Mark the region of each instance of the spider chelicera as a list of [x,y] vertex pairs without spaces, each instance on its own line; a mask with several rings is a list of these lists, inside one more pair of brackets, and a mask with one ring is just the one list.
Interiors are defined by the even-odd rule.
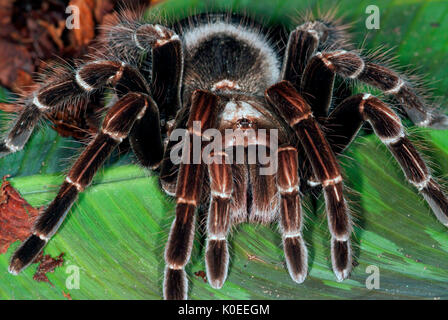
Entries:
[[[233,14],[201,14],[170,24],[155,20],[145,22],[125,12],[103,32],[101,49],[75,66],[57,68],[40,83],[40,88],[22,100],[23,109],[0,146],[0,157],[21,150],[41,118],[70,104],[88,101],[91,96],[107,87],[114,89],[115,99],[105,111],[101,127],[73,165],[54,200],[39,216],[30,235],[12,256],[9,272],[17,274],[32,262],[55,233],[79,194],[90,184],[95,173],[115,148],[127,138],[140,164],[149,169],[158,171],[162,188],[176,199],[176,216],[172,225],[165,253],[166,265],[163,296],[167,299],[183,299],[187,297],[188,285],[184,268],[189,260],[193,242],[196,211],[199,206],[207,208],[206,272],[209,283],[217,289],[226,281],[229,258],[227,236],[231,226],[245,221],[267,223],[279,220],[287,266],[293,280],[301,284],[307,274],[307,251],[302,234],[301,195],[311,189],[320,189],[324,194],[331,238],[331,261],[336,278],[340,281],[348,277],[352,266],[350,238],[352,225],[344,193],[344,185],[336,156],[347,148],[365,122],[369,122],[375,133],[389,149],[400,165],[408,179],[424,197],[441,223],[448,226],[448,201],[417,151],[407,138],[399,117],[389,106],[369,93],[348,96],[333,107],[331,98],[341,98],[334,94],[335,77],[357,80],[378,89],[396,99],[401,108],[416,125],[445,129],[448,125],[447,117],[439,113],[416,94],[410,81],[371,57],[365,57],[349,45],[345,26],[328,16],[308,20],[290,32],[285,46],[281,45],[279,33],[270,33],[262,26],[247,18]],[[274,174],[260,175],[261,164],[229,161],[229,149],[268,145],[256,136],[251,140],[232,140],[214,154],[216,161],[206,164],[189,161],[176,164],[169,158],[175,143],[169,139],[170,133],[179,127],[187,130],[186,139],[202,138],[206,130],[214,128],[220,130],[237,128],[244,133],[248,130],[277,129],[278,148],[269,151],[276,153],[278,168]],[[201,139],[200,149],[206,148],[208,139]],[[201,125],[198,131],[192,126],[198,120]],[[186,158],[192,158],[192,151],[187,151]]]

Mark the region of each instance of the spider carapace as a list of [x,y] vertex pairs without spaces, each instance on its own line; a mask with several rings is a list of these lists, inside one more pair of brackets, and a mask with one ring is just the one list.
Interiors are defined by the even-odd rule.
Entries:
[[[447,128],[447,118],[428,105],[416,92],[408,78],[392,70],[371,56],[367,57],[350,46],[345,26],[328,15],[314,19],[310,16],[286,35],[284,43],[277,38],[280,33],[270,32],[250,19],[232,14],[201,14],[170,25],[154,18],[148,23],[125,12],[102,33],[100,50],[73,67],[56,68],[32,95],[23,99],[23,110],[0,145],[0,156],[22,149],[39,120],[47,114],[70,103],[88,100],[91,95],[108,87],[114,89],[114,100],[105,110],[101,127],[71,168],[56,197],[39,216],[28,239],[18,248],[11,259],[10,273],[17,274],[31,263],[55,233],[79,194],[88,186],[97,170],[116,147],[127,138],[140,164],[150,170],[157,170],[164,190],[176,200],[175,215],[165,252],[166,267],[163,292],[166,299],[187,299],[188,284],[184,268],[189,260],[193,243],[196,211],[199,206],[207,209],[206,271],[209,284],[216,288],[222,287],[227,276],[229,258],[227,238],[231,226],[245,221],[267,223],[278,220],[288,270],[293,280],[301,284],[308,274],[307,251],[302,234],[301,196],[307,191],[318,188],[324,195],[331,238],[331,260],[334,273],[339,282],[348,277],[352,266],[351,238],[352,224],[344,194],[344,185],[337,158],[349,145],[365,122],[369,122],[375,133],[395,157],[410,183],[414,185],[426,200],[441,223],[448,225],[448,201],[417,151],[407,138],[400,119],[388,105],[371,94],[358,94],[340,99],[333,87],[335,79],[359,81],[378,89],[398,102],[401,108],[416,125],[438,128]],[[221,149],[214,149],[210,163],[192,161],[194,148],[183,148],[182,159],[191,161],[174,162],[171,155],[176,143],[168,138],[176,129],[184,129],[187,142],[199,141],[199,151],[205,150],[212,140],[208,135],[209,130],[241,132],[243,139],[225,139]],[[252,146],[267,147],[277,162],[276,171],[269,174],[261,174],[262,164],[247,157],[237,163],[229,150],[240,148],[247,150]],[[270,143],[274,138],[277,146],[274,150]]]

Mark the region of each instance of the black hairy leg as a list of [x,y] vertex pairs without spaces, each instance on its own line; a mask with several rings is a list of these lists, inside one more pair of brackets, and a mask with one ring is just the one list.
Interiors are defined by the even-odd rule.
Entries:
[[405,135],[405,132],[400,119],[393,110],[380,100],[370,94],[358,94],[345,100],[330,114],[327,125],[333,130],[340,134],[333,133],[332,140],[333,144],[341,146],[347,146],[362,126],[364,122],[369,122],[376,134],[391,152],[401,167],[408,181],[415,186],[429,204],[438,220],[443,224],[448,226],[448,199],[440,187],[432,177],[428,168],[421,156]]
[[297,150],[294,146],[279,147],[278,156],[279,168],[277,174],[277,186],[280,197],[280,229],[282,233],[284,252],[288,270],[292,279],[298,283],[302,283],[306,278],[308,267],[307,249],[302,234],[303,217],[301,205],[301,200],[299,184],[300,182],[298,174],[298,159]]
[[66,70],[60,73],[58,78],[54,78],[50,79],[49,83],[32,93],[31,97],[25,99],[23,111],[15,121],[6,138],[0,143],[1,157],[13,152],[19,151],[23,148],[38,122],[46,112],[63,108],[66,103],[89,96],[87,95],[101,89],[110,84],[116,88],[121,95],[131,90],[144,93],[149,95],[149,89],[141,75],[131,65],[121,62],[101,60],[99,61],[89,62],[81,66],[76,70]]
[[[92,94],[102,90],[106,87],[112,87],[118,97],[130,92],[140,92],[146,94],[151,94],[161,113],[159,117],[172,117],[180,105],[180,84],[182,73],[182,47],[179,37],[171,30],[162,26],[144,23],[134,23],[130,26],[123,22],[115,24],[105,35],[103,52],[97,54],[74,68],[66,67],[57,68],[52,75],[42,81],[41,87],[20,102],[24,105],[23,110],[16,119],[6,137],[0,144],[0,157],[21,150],[25,145],[37,124],[44,115],[64,108],[67,104],[74,103],[79,105],[79,100],[89,99]],[[130,135],[130,141],[136,155],[144,166],[151,168],[159,166],[163,153],[162,144],[155,150],[148,150],[141,142],[146,136],[155,137],[155,142],[160,138],[159,121],[151,123],[156,118],[146,114],[144,121],[138,121]],[[153,57],[150,69],[153,81],[149,81],[144,77],[146,70],[139,70],[138,65],[144,56],[149,54]],[[167,61],[171,61],[168,68],[159,66],[165,66]]]
[[[184,268],[189,260],[193,243],[194,232],[195,214],[196,209],[200,202],[204,173],[204,166],[201,164],[194,164],[192,149],[184,149],[190,159],[189,163],[182,163],[180,166],[176,188],[176,216],[171,228],[168,242],[165,252],[165,259],[167,266],[165,271],[164,288],[164,295],[165,299],[187,299],[188,284]],[[211,93],[198,90],[193,93],[189,118],[187,124],[188,143],[192,145],[194,139],[201,139],[204,131],[210,128],[216,127],[218,111],[218,97]],[[201,122],[201,132],[195,131],[193,125],[195,121]]]
[[135,121],[142,118],[148,106],[148,98],[141,94],[133,93],[129,93],[120,99],[108,112],[104,120],[101,130],[85,149],[70,170],[56,197],[52,202],[38,217],[32,231],[32,235],[28,237],[16,251],[12,257],[9,269],[11,273],[16,274],[33,262],[53,235],[55,234],[73,204],[76,200],[79,192],[82,192],[91,182],[96,172],[113,150],[117,146],[127,137]]
[[350,240],[350,234],[352,229],[350,216],[343,193],[343,181],[336,158],[331,148],[313,115],[310,107],[293,86],[288,81],[283,81],[268,88],[266,92],[266,97],[269,102],[274,105],[285,120],[295,131],[300,141],[312,166],[314,175],[323,188],[325,198],[328,223],[332,236],[331,242],[333,271],[339,281],[347,278],[351,270],[352,262]]
[[315,73],[313,69],[310,70],[309,60],[315,55],[317,51],[325,48],[342,47],[348,47],[347,40],[348,36],[346,33],[347,25],[342,25],[340,21],[335,20],[331,12],[324,17],[318,20],[306,22],[298,27],[290,33],[283,64],[281,78],[290,82],[312,107],[314,116],[319,119],[321,117],[326,117],[330,106],[335,76],[333,72],[325,72],[325,69]]
[[[340,47],[347,47],[347,40],[348,36],[346,33],[347,26],[334,19],[333,13],[331,12],[319,20],[306,22],[298,27],[290,33],[288,43],[282,68],[282,79],[289,81],[302,96],[310,106],[317,121],[321,122],[327,117],[330,107],[333,95],[333,90],[335,79],[335,73],[332,71],[317,65],[308,63],[318,50],[325,48]],[[303,182],[301,189],[306,191],[319,185],[310,168],[311,166],[309,161],[302,146],[298,146],[299,157],[303,160],[299,163],[300,176]]]
[[406,80],[403,76],[392,70],[384,66],[373,61],[369,61],[357,53],[352,51],[340,50],[319,52],[313,57],[309,63],[310,65],[323,63],[328,69],[345,78],[352,79],[356,79],[381,90],[386,94],[394,97],[400,104],[409,117],[416,125],[425,127],[440,128],[442,129],[448,127],[448,117],[429,107],[422,97],[419,97],[416,93],[410,82]]
[[206,261],[207,278],[211,286],[220,289],[224,283],[227,276],[229,258],[227,238],[231,223],[231,204],[233,189],[233,178],[232,169],[227,158],[230,157],[224,152],[211,155],[215,161],[208,165],[208,169],[210,182],[211,196],[207,225]]

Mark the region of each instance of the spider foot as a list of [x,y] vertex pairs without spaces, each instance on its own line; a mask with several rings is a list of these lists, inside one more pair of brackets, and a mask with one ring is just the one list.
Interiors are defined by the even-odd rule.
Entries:
[[331,246],[331,252],[332,264],[333,270],[338,282],[342,281],[349,277],[351,271],[352,265],[351,245],[349,240],[345,241],[339,241],[332,237]]
[[431,118],[429,126],[430,127],[435,129],[444,130],[448,129],[448,116],[443,114],[437,113],[433,113],[431,117]]
[[420,191],[425,199],[428,203],[439,222],[448,227],[448,200],[445,194],[441,190],[440,186],[431,178],[426,182],[426,184]]
[[185,271],[182,269],[172,269],[169,267],[167,267],[165,272],[164,289],[164,300],[186,300],[187,298],[188,284]]
[[292,280],[300,284],[304,281],[307,275],[308,267],[307,250],[304,242],[301,236],[296,237],[286,237],[283,239],[283,243],[286,261],[288,270]]
[[8,271],[12,274],[16,275],[33,262],[34,260],[39,254],[44,247],[46,245],[47,241],[33,234],[24,241],[21,246],[17,250],[12,257]]
[[228,265],[229,257],[227,244],[227,240],[211,240],[207,242],[206,256],[207,278],[211,286],[216,289],[221,289],[227,277]]

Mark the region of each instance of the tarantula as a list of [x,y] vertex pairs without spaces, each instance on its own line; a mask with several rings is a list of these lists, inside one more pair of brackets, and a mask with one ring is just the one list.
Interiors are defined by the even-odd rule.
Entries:
[[[344,194],[344,184],[337,158],[350,144],[364,123],[368,122],[399,163],[407,178],[424,197],[441,223],[448,226],[448,200],[431,175],[427,166],[406,136],[400,118],[389,106],[369,93],[353,95],[343,99],[333,93],[335,78],[357,80],[376,88],[396,99],[412,121],[419,126],[447,128],[447,117],[438,113],[416,94],[409,80],[380,63],[353,50],[347,43],[346,28],[337,21],[324,17],[306,21],[290,32],[286,47],[281,45],[279,33],[271,33],[251,19],[234,14],[211,13],[191,16],[187,19],[168,24],[156,19],[147,22],[122,14],[115,24],[105,29],[102,50],[71,68],[59,68],[30,96],[23,100],[24,108],[0,146],[1,157],[22,149],[41,117],[70,103],[88,100],[92,94],[108,87],[114,89],[115,98],[105,112],[101,127],[73,165],[54,200],[39,216],[30,235],[12,256],[9,271],[16,275],[31,263],[58,229],[79,194],[90,184],[95,173],[115,148],[127,138],[140,164],[149,169],[158,171],[162,188],[176,199],[175,217],[165,252],[166,266],[163,291],[165,299],[183,299],[187,298],[188,284],[184,269],[189,260],[192,248],[197,208],[208,207],[207,220],[206,263],[207,279],[212,287],[221,289],[227,277],[229,257],[227,239],[230,227],[245,221],[267,223],[279,221],[287,267],[291,277],[297,283],[303,282],[307,274],[307,251],[302,234],[301,198],[303,193],[318,188],[324,193],[328,223],[331,234],[331,260],[334,273],[339,282],[348,277],[352,267],[351,239],[352,224]],[[230,149],[269,146],[259,135],[241,140],[230,139],[208,164],[190,161],[175,164],[169,156],[176,144],[168,138],[174,129],[186,128],[186,139],[190,142],[199,137],[201,151],[211,143],[205,132],[212,127],[221,131],[238,128],[244,133],[250,129],[277,129],[278,148],[274,151],[278,162],[277,173],[260,175],[261,163],[233,163]],[[332,106],[332,98],[343,100],[337,106]],[[185,157],[192,161],[192,151],[187,149]],[[192,126],[197,120],[201,125],[199,129]]]

